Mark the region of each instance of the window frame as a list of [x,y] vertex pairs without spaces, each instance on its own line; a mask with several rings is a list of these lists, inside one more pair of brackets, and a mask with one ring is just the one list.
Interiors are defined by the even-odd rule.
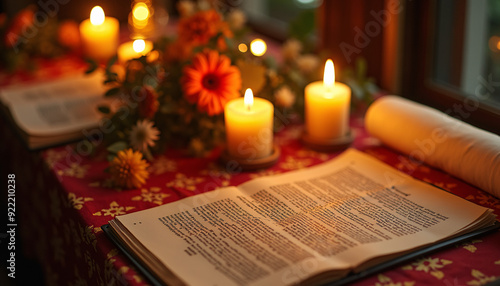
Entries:
[[[434,81],[431,76],[433,65],[433,42],[435,38],[435,30],[436,2],[428,0],[420,1],[407,1],[405,3],[405,24],[402,51],[403,55],[402,82],[402,95],[416,101],[436,108],[450,115],[475,126],[500,135],[500,110],[479,100],[477,95],[483,96],[488,86],[478,86],[476,96],[468,95],[456,88]],[[456,2],[457,24],[455,28],[457,36],[453,37],[453,46],[458,48],[452,53],[453,64],[452,82],[458,82],[462,69],[462,56],[464,41],[466,0],[460,0]]]
[[[500,108],[467,97],[467,94],[452,86],[433,81],[431,77],[432,71],[433,42],[435,34],[434,22],[436,10],[436,1],[432,0],[349,0],[325,0],[318,11],[320,44],[321,48],[328,51],[331,55],[335,63],[336,69],[353,68],[355,61],[346,61],[345,52],[341,50],[340,43],[346,43],[354,46],[357,31],[365,29],[374,19],[373,13],[384,10],[389,11],[395,7],[401,8],[397,13],[393,13],[390,21],[385,24],[380,34],[371,38],[368,44],[360,48],[356,56],[362,56],[368,63],[368,76],[373,77],[378,85],[386,92],[396,94],[438,109],[452,116],[476,126],[500,135]],[[465,21],[467,0],[457,0],[453,2],[458,17],[454,17],[453,25],[455,33],[451,59],[452,64],[450,82],[456,84],[460,82],[463,66],[464,37],[466,28]],[[486,87],[478,87],[480,93],[487,93]]]

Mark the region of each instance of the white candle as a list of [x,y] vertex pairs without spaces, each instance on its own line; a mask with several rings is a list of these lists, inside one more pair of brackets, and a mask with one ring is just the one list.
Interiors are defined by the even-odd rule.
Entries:
[[118,49],[118,58],[120,63],[124,63],[129,60],[143,56],[149,53],[153,48],[153,42],[146,40],[138,39],[134,41],[130,41],[120,45]]
[[329,141],[347,135],[349,128],[349,116],[351,89],[346,85],[335,81],[335,72],[332,60],[328,60],[325,65],[325,70],[323,82],[319,81],[308,84],[305,89],[305,114],[306,130],[310,138],[320,141]]
[[119,23],[116,18],[106,17],[103,10],[100,6],[96,6],[91,10],[90,18],[83,21],[80,25],[80,32],[85,55],[93,59],[100,60],[107,60],[116,54],[119,40]]
[[226,104],[224,111],[225,115],[226,136],[227,142],[227,148],[229,155],[235,158],[246,159],[259,159],[271,155],[273,148],[273,121],[274,109],[272,103],[267,100],[260,98],[254,98],[251,89],[247,89],[244,98],[238,98],[233,100]]

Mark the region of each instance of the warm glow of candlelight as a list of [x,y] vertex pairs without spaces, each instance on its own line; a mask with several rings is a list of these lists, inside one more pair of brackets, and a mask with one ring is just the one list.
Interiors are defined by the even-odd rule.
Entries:
[[149,16],[149,11],[148,6],[144,3],[140,2],[140,3],[135,4],[133,8],[133,17],[138,20],[141,21],[147,20]]
[[138,39],[133,42],[133,49],[136,53],[140,53],[144,51],[146,45],[144,40],[142,39]]
[[239,51],[243,53],[247,52],[248,48],[246,44],[242,43],[241,42],[238,46]]
[[[118,49],[118,56],[119,62],[123,64],[130,60],[135,59],[148,55],[152,51],[153,47],[153,43],[150,41],[142,39],[135,39],[137,40],[127,42],[120,45]],[[148,57],[149,61],[151,59],[158,58],[158,54],[154,55],[150,55],[152,58]]]
[[328,59],[325,65],[323,82],[325,87],[329,90],[333,89],[333,88],[335,84],[335,73],[333,61],[330,59]]
[[105,14],[103,10],[100,6],[96,6],[91,10],[90,17],[90,21],[92,25],[97,25],[95,26],[101,25],[104,23],[105,19]]
[[246,89],[244,97],[244,103],[247,109],[250,110],[253,105],[254,99],[252,90],[249,88],[247,89]]
[[254,39],[250,44],[250,49],[252,54],[256,56],[261,56],[265,54],[267,50],[267,46],[265,42],[261,39]]
[[245,159],[252,159],[268,157],[271,153],[273,148],[273,118],[274,108],[271,102],[265,99],[257,97],[254,98],[253,93],[251,89],[246,89],[244,97],[239,97],[234,99],[227,103],[224,107],[226,138],[228,153],[231,157]]
[[323,82],[317,81],[311,83],[307,85],[304,91],[305,107],[305,116],[307,135],[315,142],[319,144],[327,144],[336,138],[340,138],[346,135],[349,129],[349,114],[351,93],[351,89],[345,84],[335,81],[335,72],[333,60],[327,59],[325,66]]
[[489,47],[491,51],[496,53],[500,51],[500,37],[498,36],[491,36],[489,40]]
[[101,6],[94,6],[91,11],[89,19],[86,19],[80,23],[79,29],[84,53],[86,57],[100,61],[104,61],[109,59],[116,54],[119,38],[119,21],[115,18],[106,16]]

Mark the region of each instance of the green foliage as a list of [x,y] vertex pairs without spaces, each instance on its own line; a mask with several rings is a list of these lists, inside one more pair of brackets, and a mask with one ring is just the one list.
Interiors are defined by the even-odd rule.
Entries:
[[129,145],[125,142],[123,141],[119,141],[110,145],[107,149],[107,151],[113,154],[117,154],[120,151],[125,150],[128,146]]
[[98,105],[98,111],[106,115],[110,114],[111,112],[111,110],[109,106],[100,105],[99,107]]
[[309,39],[315,30],[316,26],[315,19],[315,9],[308,9],[310,10],[305,10],[301,12],[298,17],[289,24],[289,33],[290,37],[295,38],[301,41],[302,43],[307,44]]
[[85,70],[85,74],[90,74],[96,71],[99,66],[97,62],[95,60],[88,58],[84,60],[88,65],[88,67],[86,71]]
[[[113,87],[106,91],[107,92],[103,95],[107,97],[108,97],[116,95],[119,93],[121,88],[119,87]],[[111,83],[113,81],[109,80],[106,80],[107,83]]]
[[375,79],[367,75],[367,64],[366,60],[362,57],[357,57],[355,63],[355,69],[347,69],[342,76],[342,80],[351,87],[353,95],[351,99],[353,108],[360,108],[369,106],[374,100],[375,94],[379,92],[379,90],[375,83]]

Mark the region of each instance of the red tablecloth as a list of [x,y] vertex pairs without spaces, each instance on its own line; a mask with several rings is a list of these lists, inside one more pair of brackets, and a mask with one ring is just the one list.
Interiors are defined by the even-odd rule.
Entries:
[[[143,188],[130,190],[119,190],[106,187],[109,175],[105,171],[107,164],[104,154],[90,158],[77,155],[73,151],[74,144],[36,152],[29,152],[2,117],[0,124],[2,143],[0,148],[1,156],[9,161],[5,171],[16,175],[16,195],[20,234],[27,254],[37,259],[42,265],[47,285],[80,285],[147,284],[143,277],[105,236],[100,227],[117,215],[129,213],[165,204],[219,187],[236,185],[256,177],[286,172],[318,164],[335,157],[338,153],[321,153],[309,150],[300,143],[301,125],[290,125],[276,135],[275,141],[281,148],[281,157],[276,165],[268,169],[256,172],[228,173],[217,161],[220,150],[215,150],[204,158],[185,157],[179,150],[170,150],[155,159],[151,166],[151,178]],[[360,281],[355,285],[480,285],[500,277],[500,231],[447,249]],[[352,146],[414,177],[434,184],[475,203],[494,209],[496,214],[500,215],[500,200],[458,179],[427,166],[411,162],[408,157],[381,145],[378,140],[369,136],[364,130],[361,116],[351,119],[351,126],[355,136],[355,141]],[[0,76],[0,85],[34,79],[32,75],[4,75]],[[44,78],[48,73],[38,72]],[[79,69],[78,63],[71,70]]]

